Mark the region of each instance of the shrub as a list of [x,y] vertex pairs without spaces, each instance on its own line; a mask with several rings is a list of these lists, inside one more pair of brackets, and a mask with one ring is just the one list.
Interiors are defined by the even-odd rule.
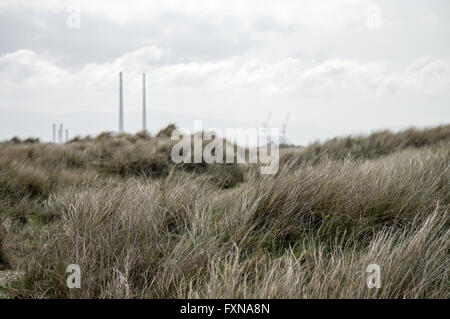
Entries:
[[100,133],[96,138],[95,136],[95,140],[101,141],[104,140],[111,140],[113,137],[113,132],[104,132]]
[[142,140],[146,140],[147,141],[151,139],[151,138],[150,134],[146,131],[141,131],[137,133],[136,132],[135,137]]
[[35,144],[40,142],[39,138],[34,138],[30,137],[26,139],[23,142],[23,143],[28,144]]
[[166,125],[168,126],[162,129],[157,133],[156,137],[166,137],[170,138],[172,134],[173,131],[176,130],[176,125],[172,123],[168,125]]
[[19,144],[21,143],[21,139],[19,137],[13,136],[15,137],[11,138],[10,142],[15,144]]

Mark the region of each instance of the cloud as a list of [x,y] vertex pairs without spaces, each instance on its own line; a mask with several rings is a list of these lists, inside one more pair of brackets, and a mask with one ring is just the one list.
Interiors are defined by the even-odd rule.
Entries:
[[[104,6],[90,2],[78,1],[81,11],[81,29],[71,29],[67,27],[66,20],[69,15],[66,10],[69,1],[58,3],[44,1],[39,7],[33,2],[12,2],[7,1],[0,4],[0,35],[5,41],[0,42],[0,54],[26,48],[32,48],[35,52],[49,56],[52,60],[61,65],[81,68],[86,63],[110,61],[126,53],[147,46],[155,45],[168,48],[174,53],[172,58],[180,61],[207,60],[241,54],[255,45],[255,39],[250,35],[251,30],[240,17],[220,14],[206,15],[196,12],[183,11],[176,6],[156,4],[161,2],[136,2],[146,6],[136,11],[134,6],[123,2],[118,3],[107,1]],[[129,17],[124,20],[123,15]]]
[[171,51],[157,46],[148,46],[125,54],[108,63],[91,63],[78,70],[73,71],[57,66],[31,50],[21,50],[0,56],[0,79],[2,96],[8,96],[10,91],[15,92],[31,90],[51,93],[64,99],[64,95],[72,95],[69,91],[82,92],[88,96],[111,94],[117,85],[117,73],[123,70],[126,80],[126,88],[137,93],[139,89],[138,82],[143,71],[148,73],[152,87],[162,90],[190,90],[195,91],[207,90],[237,94],[248,92],[261,95],[300,95],[320,98],[324,94],[329,95],[342,94],[342,92],[363,92],[377,94],[405,93],[410,94],[434,94],[447,91],[450,87],[450,59],[437,59],[426,57],[413,61],[402,70],[396,70],[388,63],[382,61],[362,63],[357,60],[332,59],[319,63],[315,61],[289,57],[275,60],[233,58],[216,61],[180,63],[170,63]]
[[69,75],[63,69],[59,68],[41,57],[37,56],[33,50],[26,49],[10,53],[0,56],[0,83],[6,87],[10,86],[17,87],[38,89],[58,86],[69,78]]
[[[383,23],[379,29],[367,28],[367,10],[373,1],[345,0],[287,0],[249,1],[227,0],[116,1],[58,0],[2,0],[0,4],[0,55],[0,91],[3,107],[35,109],[52,113],[80,110],[115,111],[117,107],[118,72],[123,71],[125,82],[125,102],[128,110],[140,107],[141,73],[146,72],[150,89],[149,102],[153,108],[170,109],[172,113],[222,117],[263,118],[269,111],[296,114],[307,123],[322,126],[379,125],[383,123],[417,123],[427,118],[429,122],[448,117],[450,48],[447,40],[449,36],[448,2],[437,0],[432,4],[417,0],[405,2],[377,1]],[[80,4],[81,12],[81,29],[69,29],[66,24],[68,4]],[[427,106],[435,104],[433,112]]]
[[[22,0],[2,0],[0,4],[0,37],[5,40],[0,42],[0,54],[30,48],[39,54],[48,56],[54,63],[67,67],[81,68],[88,63],[110,62],[120,56],[143,47],[155,45],[172,51],[171,62],[205,62],[235,57],[258,58],[285,58],[293,56],[301,56],[316,59],[358,59],[362,61],[373,59],[396,59],[400,61],[427,55],[450,53],[450,46],[441,44],[438,39],[430,41],[430,35],[436,38],[436,28],[449,29],[445,18],[439,24],[427,28],[416,22],[420,14],[408,15],[401,4],[389,3],[380,4],[383,23],[381,29],[372,30],[367,27],[367,10],[372,2],[367,0],[326,0],[322,1],[306,0],[267,0],[262,6],[259,0],[241,1],[237,0],[157,1],[131,0],[126,2],[105,0],[90,1],[84,0],[70,1],[44,0],[40,1]],[[69,29],[66,24],[68,4],[79,4],[81,11],[81,29]],[[426,20],[434,19],[432,13],[424,15]],[[440,34],[441,41],[445,42],[445,34]],[[408,3],[408,8],[418,7]],[[434,12],[430,9],[419,12]]]

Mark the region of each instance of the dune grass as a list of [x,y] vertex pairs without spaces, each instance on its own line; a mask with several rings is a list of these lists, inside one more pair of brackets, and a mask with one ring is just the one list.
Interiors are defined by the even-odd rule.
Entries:
[[[411,129],[400,133],[379,132],[369,136],[338,139],[300,149],[283,149],[280,170],[276,175],[262,176],[254,165],[174,165],[169,158],[171,142],[165,134],[172,126],[155,138],[145,134],[113,136],[105,133],[95,138],[77,138],[64,145],[12,142],[0,144],[0,257],[4,267],[20,269],[24,274],[7,288],[9,296],[23,298],[434,298],[447,298],[449,291],[450,220],[448,214],[450,202],[450,125],[424,130]],[[77,263],[82,269],[82,289],[66,288],[66,266]],[[381,269],[381,289],[368,289],[366,267],[377,263]]]

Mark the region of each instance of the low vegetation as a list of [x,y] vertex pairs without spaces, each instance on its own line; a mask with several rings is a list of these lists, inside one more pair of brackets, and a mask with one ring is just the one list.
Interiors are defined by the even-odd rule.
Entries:
[[[411,129],[398,133],[384,131],[365,136],[339,138],[301,148],[281,149],[280,168],[276,175],[260,175],[258,166],[242,164],[174,164],[169,157],[173,143],[169,137],[175,126],[169,126],[153,137],[144,132],[133,135],[104,133],[94,138],[75,138],[62,146],[17,140],[0,143],[0,269],[19,269],[23,274],[4,289],[9,297],[32,298],[447,298],[449,293],[450,201],[450,125],[421,130]],[[78,264],[82,271],[82,289],[67,289],[65,268],[70,264]],[[368,289],[366,267],[377,263],[381,269],[381,289]]]

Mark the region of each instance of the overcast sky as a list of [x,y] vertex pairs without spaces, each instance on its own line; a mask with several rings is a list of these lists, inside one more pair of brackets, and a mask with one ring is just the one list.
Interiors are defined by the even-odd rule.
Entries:
[[[427,126],[450,122],[450,0],[413,0],[379,1],[351,0],[266,1],[256,0],[221,1],[217,0],[125,1],[98,0],[62,1],[0,0],[0,109],[15,109],[53,114],[65,114],[77,111],[116,112],[118,107],[118,71],[124,71],[126,112],[138,112],[141,106],[141,74],[146,71],[149,84],[148,98],[149,116],[153,110],[200,118],[216,118],[261,123],[270,111],[274,122],[280,122],[289,111],[291,123],[302,123],[341,132],[368,131],[380,128],[398,128],[408,126]],[[80,16],[78,29],[77,12]]]

